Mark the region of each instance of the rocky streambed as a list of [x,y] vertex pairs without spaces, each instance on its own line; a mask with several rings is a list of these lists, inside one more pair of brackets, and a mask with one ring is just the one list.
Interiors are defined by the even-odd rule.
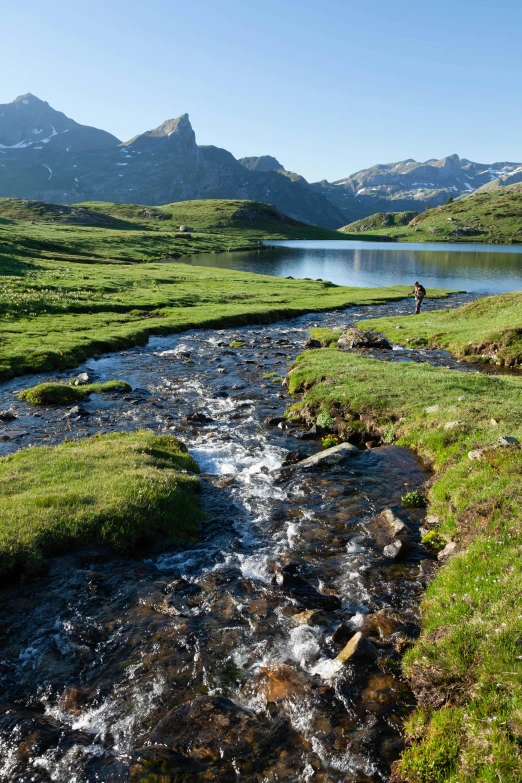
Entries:
[[[400,655],[418,632],[418,605],[435,563],[418,542],[424,512],[401,507],[401,494],[425,482],[427,474],[409,451],[394,446],[346,451],[314,465],[280,469],[321,451],[318,437],[280,421],[289,400],[280,382],[314,324],[338,328],[363,317],[410,312],[411,302],[303,317],[263,327],[200,331],[150,340],[147,346],[91,360],[73,373],[53,375],[57,380],[84,372],[98,381],[122,377],[134,390],[124,396],[94,397],[70,415],[62,408],[33,409],[14,398],[14,392],[47,378],[41,375],[17,379],[0,387],[0,409],[12,408],[16,417],[0,426],[0,452],[102,432],[145,428],[177,434],[188,446],[202,469],[202,500],[206,515],[198,545],[181,550],[161,541],[140,559],[123,559],[97,547],[52,559],[49,574],[35,582],[0,591],[0,781],[16,783],[146,781],[309,781],[341,783],[385,781],[403,746],[401,723],[414,706],[412,695],[400,675]],[[462,366],[442,352],[395,350],[385,358]],[[459,295],[448,302],[454,307],[467,299]]]

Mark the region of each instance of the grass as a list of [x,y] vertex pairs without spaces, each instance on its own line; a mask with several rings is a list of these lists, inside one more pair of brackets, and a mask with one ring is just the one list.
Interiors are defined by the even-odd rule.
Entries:
[[385,334],[389,339],[409,347],[444,348],[457,356],[472,361],[478,359],[492,361],[499,365],[514,366],[522,364],[522,292],[516,292],[483,298],[454,310],[431,311],[407,317],[395,317],[370,320],[358,325],[363,328],[376,330]]
[[[408,288],[360,289],[334,286],[327,282],[290,280],[182,263],[151,261],[186,246],[187,239],[173,240],[172,225],[167,232],[165,225],[185,222],[205,234],[207,252],[231,245],[257,247],[257,237],[267,236],[269,226],[274,237],[298,231],[293,220],[273,216],[273,208],[246,201],[216,201],[190,202],[153,208],[152,212],[171,215],[166,220],[141,216],[144,208],[137,205],[90,204],[80,209],[81,219],[109,221],[109,227],[69,224],[75,208],[6,199],[0,201],[0,380],[26,373],[72,368],[91,356],[145,343],[150,335],[159,335],[201,327],[215,327],[267,322],[308,312],[402,299]],[[297,224],[300,234],[305,235],[325,231]],[[129,223],[127,228],[112,228],[111,220]],[[63,209],[65,214],[56,216],[56,209]]]
[[68,442],[58,446],[30,448],[0,459],[0,583],[37,576],[45,569],[47,557],[92,543],[107,545],[124,554],[132,554],[140,544],[162,534],[180,543],[194,539],[202,516],[197,495],[198,479],[188,473],[199,473],[198,466],[188,454],[185,446],[174,438],[143,431],[137,433],[113,434]]
[[115,392],[126,392],[131,391],[130,385],[123,381],[115,380],[102,383],[85,384],[80,386],[76,386],[53,382],[45,382],[24,390],[18,394],[19,398],[25,400],[30,404],[35,405],[65,405],[70,403],[83,401],[92,394],[99,394]]
[[[522,242],[522,184],[516,184],[473,194],[459,201],[430,209],[411,219],[404,226],[404,216],[409,213],[390,213],[398,217],[391,222],[379,213],[346,226],[342,230],[358,233],[358,239],[381,239],[385,236],[399,241],[426,242],[462,242],[500,244],[516,244]],[[383,225],[384,220],[390,225]]]
[[[522,448],[487,449],[483,461],[469,461],[468,451],[493,444],[501,434],[513,435],[522,441],[520,406],[522,380],[516,377],[461,373],[427,365],[383,362],[327,348],[307,352],[299,357],[288,378],[291,392],[305,392],[288,413],[311,422],[323,419],[339,437],[364,441],[370,436],[409,447],[434,466],[437,477],[427,493],[429,512],[440,519],[432,544],[436,550],[452,539],[457,543],[457,554],[446,563],[427,590],[422,606],[422,635],[404,657],[403,666],[418,699],[418,707],[406,727],[409,746],[394,772],[393,781],[412,783],[519,783],[522,763],[522,568]],[[460,428],[444,429],[444,424],[457,420],[464,422]],[[424,413],[427,407],[439,404],[441,409],[431,414]]]

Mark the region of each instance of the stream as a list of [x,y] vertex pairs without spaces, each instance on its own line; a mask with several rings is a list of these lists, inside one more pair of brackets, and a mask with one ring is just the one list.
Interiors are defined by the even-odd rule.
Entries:
[[[147,345],[90,360],[74,371],[17,378],[0,386],[0,408],[12,407],[18,418],[0,428],[0,454],[103,432],[144,428],[172,433],[186,444],[202,469],[202,501],[206,516],[197,545],[181,548],[162,542],[138,559],[123,559],[97,546],[51,559],[49,574],[36,581],[0,591],[0,783],[112,783],[118,781],[219,781],[357,783],[386,781],[403,747],[402,724],[415,702],[400,673],[400,656],[418,633],[419,602],[436,564],[418,542],[425,511],[400,507],[405,488],[419,487],[429,476],[410,451],[393,445],[360,451],[339,463],[280,472],[283,461],[306,457],[321,450],[319,438],[304,439],[302,427],[281,428],[277,423],[290,401],[280,382],[314,325],[341,328],[363,318],[411,312],[411,301],[311,315],[265,326],[196,331],[150,339]],[[126,395],[94,396],[82,406],[89,415],[67,417],[63,408],[34,409],[13,396],[15,392],[46,379],[68,380],[82,371],[101,381],[116,378],[128,381],[134,390]],[[405,556],[394,560],[382,553],[391,536],[384,510],[392,509],[408,527],[410,546]],[[396,349],[385,356],[394,361],[423,361],[476,372],[443,352]],[[379,658],[367,654],[344,664],[334,660],[354,632],[362,629],[378,650]],[[456,307],[473,297],[461,294],[443,302],[442,307]],[[442,302],[428,301],[424,309],[440,308]]]

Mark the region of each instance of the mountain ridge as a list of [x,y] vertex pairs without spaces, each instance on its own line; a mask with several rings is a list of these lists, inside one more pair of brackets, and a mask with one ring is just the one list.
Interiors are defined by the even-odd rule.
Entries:
[[507,161],[484,164],[461,158],[454,153],[443,158],[417,162],[412,158],[385,164],[377,164],[332,182],[326,180],[310,183],[299,174],[289,171],[272,155],[253,156],[236,159],[228,150],[211,145],[199,146],[187,112],[124,141],[103,130],[77,123],[32,94],[28,93],[0,106],[0,196],[64,203],[91,201],[137,202],[154,205],[201,198],[249,199],[274,205],[294,219],[335,229],[379,212],[424,211],[427,205],[437,206],[470,193],[485,191],[522,181],[522,164]]

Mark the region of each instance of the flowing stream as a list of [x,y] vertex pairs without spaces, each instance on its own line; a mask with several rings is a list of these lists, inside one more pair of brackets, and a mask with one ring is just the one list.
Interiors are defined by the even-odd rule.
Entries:
[[[401,726],[415,702],[400,674],[400,655],[418,632],[418,606],[434,564],[418,542],[424,511],[401,509],[400,498],[407,488],[419,487],[429,476],[408,450],[391,445],[360,452],[338,464],[280,473],[287,454],[305,457],[321,450],[318,439],[302,439],[303,429],[276,426],[290,401],[280,381],[314,325],[340,327],[364,317],[410,312],[412,301],[305,316],[267,326],[195,331],[151,340],[147,345],[90,361],[73,372],[53,374],[61,380],[86,371],[100,381],[118,377],[132,384],[133,393],[108,397],[94,396],[84,406],[91,415],[68,419],[63,408],[36,410],[15,399],[13,393],[50,376],[21,377],[0,386],[0,408],[12,406],[19,417],[0,430],[0,453],[102,432],[144,428],[173,433],[187,444],[202,470],[202,501],[206,514],[198,544],[184,549],[161,543],[138,559],[123,559],[97,547],[53,558],[49,573],[38,581],[0,591],[0,781],[14,783],[149,781],[298,781],[354,783],[385,781],[403,746]],[[391,541],[389,526],[380,513],[390,507],[410,530],[411,546],[405,558],[387,559],[382,548]],[[372,639],[380,654],[378,663],[370,654],[344,665],[334,659],[354,631],[361,629]],[[445,352],[387,351],[393,361],[425,361],[466,369]],[[453,307],[470,299],[463,294],[441,304]],[[195,412],[204,413],[210,422],[186,421]]]

